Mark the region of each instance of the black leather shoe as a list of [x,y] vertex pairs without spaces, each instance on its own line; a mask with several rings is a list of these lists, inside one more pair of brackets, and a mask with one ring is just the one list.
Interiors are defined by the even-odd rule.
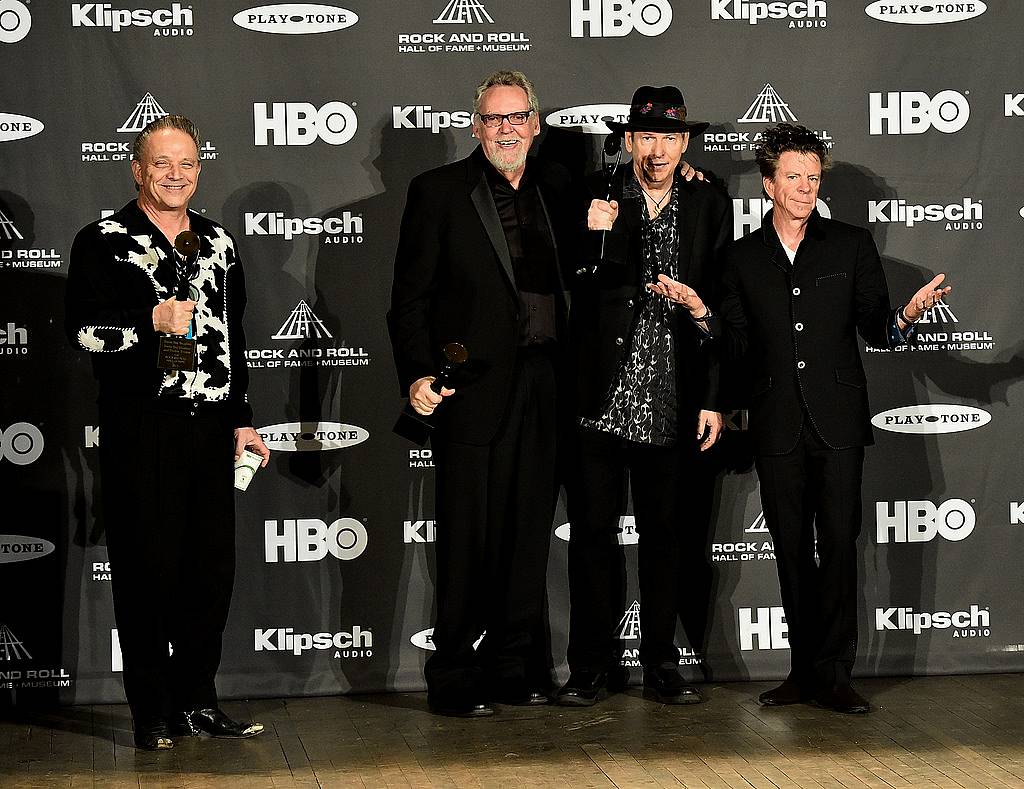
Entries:
[[577,707],[589,707],[607,696],[607,688],[610,675],[606,672],[577,671],[571,673],[567,682],[556,692],[556,701],[559,705]]
[[524,691],[505,692],[499,693],[494,699],[500,704],[512,706],[536,706],[549,704],[551,700],[548,694],[542,691],[536,690],[522,690]]
[[870,704],[849,685],[836,685],[831,691],[819,693],[817,697],[818,704],[832,709],[837,712],[848,714],[862,714],[870,712]]
[[134,728],[134,742],[136,748],[146,750],[167,750],[173,748],[174,744],[166,723],[162,721],[157,721],[149,724],[136,724]]
[[813,694],[807,690],[794,679],[787,679],[782,684],[775,688],[761,693],[758,698],[759,703],[766,706],[779,706],[790,705],[807,702],[813,699]]
[[203,733],[219,738],[239,739],[252,737],[264,732],[264,724],[255,722],[245,724],[234,721],[218,708],[207,708],[199,710],[178,713],[172,724],[174,733],[185,736],[199,736]]
[[677,668],[673,667],[644,668],[644,697],[665,704],[695,704],[703,702],[703,698],[697,689],[685,683]]
[[434,714],[452,717],[471,718],[487,717],[494,715],[494,709],[488,704],[481,701],[475,701],[453,698],[449,699],[441,698],[432,698],[428,693],[428,708]]

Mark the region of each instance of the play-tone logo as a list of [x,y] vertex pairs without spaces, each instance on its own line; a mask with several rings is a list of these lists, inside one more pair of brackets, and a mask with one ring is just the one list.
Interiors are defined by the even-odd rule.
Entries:
[[[636,529],[635,520],[635,516],[631,515],[620,516],[619,525],[619,530],[617,536],[617,541],[619,545],[636,545],[639,541],[639,535]],[[571,523],[564,523],[557,527],[554,532],[556,537],[566,542],[570,541]]]
[[623,37],[635,32],[648,37],[658,36],[665,32],[671,24],[673,11],[669,0],[570,0],[570,33],[573,38],[592,37]]
[[0,112],[0,142],[13,141],[33,136],[43,131],[45,125],[40,121],[24,115]]
[[233,22],[240,27],[256,32],[290,35],[313,34],[338,31],[355,25],[359,18],[354,12],[340,7],[315,3],[283,3],[255,7],[236,13],[233,17]]
[[865,14],[877,20],[901,24],[920,25],[941,24],[962,21],[976,17],[986,12],[987,4],[978,0],[967,2],[945,2],[921,4],[892,2],[892,0],[876,0],[865,7]]
[[894,408],[873,416],[871,421],[874,426],[890,432],[912,434],[938,434],[964,432],[984,426],[991,421],[991,414],[984,410],[969,406],[949,404],[928,404]]
[[41,538],[17,535],[0,534],[0,564],[20,562],[41,558],[54,552],[56,546],[51,542]]
[[[427,651],[434,651],[436,648],[433,642],[433,627],[415,633],[410,637],[410,641],[414,646]],[[486,634],[484,633],[473,643],[472,648],[476,650]]]
[[32,19],[28,8],[25,3],[20,0],[0,0],[0,43],[17,43],[26,37],[31,29]]
[[606,121],[621,122],[627,122],[631,105],[623,104],[591,104],[577,106],[554,111],[545,118],[545,122],[548,126],[590,134],[599,135],[607,135],[611,133]]
[[952,90],[942,90],[933,97],[923,92],[915,91],[876,93],[869,93],[869,134],[874,135],[910,135],[922,134],[933,128],[945,134],[955,133],[964,128],[970,117],[970,106],[965,94]]
[[298,422],[296,423],[281,423],[256,429],[267,446],[272,450],[289,452],[320,451],[336,450],[353,446],[369,439],[369,432],[360,426],[331,422]]

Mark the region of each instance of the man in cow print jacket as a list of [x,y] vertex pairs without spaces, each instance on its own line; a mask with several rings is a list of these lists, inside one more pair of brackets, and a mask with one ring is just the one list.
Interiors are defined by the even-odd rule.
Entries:
[[[236,723],[219,709],[214,682],[233,584],[235,547],[233,463],[247,447],[269,461],[269,451],[252,426],[252,411],[246,399],[247,376],[242,318],[246,300],[243,274],[232,237],[219,225],[187,209],[200,173],[198,130],[186,117],[168,116],[149,123],[134,142],[131,163],[139,197],[108,218],[80,230],[72,247],[66,294],[66,328],[72,344],[91,353],[99,388],[100,462],[104,519],[111,570],[114,609],[123,660],[125,693],[132,712],[137,747],[156,750],[173,747],[173,736],[206,733],[221,737],[248,737],[260,733],[263,725]],[[196,339],[194,369],[160,369],[158,349],[162,335],[187,335]],[[200,237],[196,265],[177,265],[172,242],[185,229]],[[180,276],[189,279],[189,298],[180,301],[173,296]]]

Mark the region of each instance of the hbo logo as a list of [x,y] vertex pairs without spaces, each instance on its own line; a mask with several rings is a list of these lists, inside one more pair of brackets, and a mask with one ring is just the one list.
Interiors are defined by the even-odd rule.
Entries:
[[870,93],[869,98],[870,120],[870,135],[880,135],[921,134],[932,128],[947,134],[955,133],[965,126],[970,116],[970,106],[965,96],[956,91],[943,90],[931,98],[924,92],[910,92]]
[[42,433],[36,426],[26,422],[18,422],[10,425],[6,430],[0,428],[0,461],[5,459],[15,465],[21,466],[31,464],[41,456],[44,448],[44,439]]
[[365,527],[360,521],[350,518],[341,518],[328,525],[320,519],[288,519],[281,521],[281,527],[276,520],[265,520],[265,559],[267,563],[320,561],[329,554],[341,560],[352,560],[361,555],[367,547],[368,537]]
[[666,31],[672,20],[672,8],[668,0],[570,0],[571,37],[623,37],[634,31],[649,37],[657,36]]
[[[358,123],[354,110],[344,102],[332,101],[317,109],[313,104],[301,102],[295,103],[275,103],[268,105],[264,103],[254,103],[254,142],[256,146],[277,145],[309,145],[320,139],[332,145],[340,145],[350,141],[356,132]],[[267,141],[272,134],[272,142]]]
[[951,499],[938,506],[929,501],[893,502],[891,509],[888,502],[876,502],[876,534],[878,543],[883,544],[890,542],[896,543],[925,542],[932,540],[937,534],[950,541],[962,541],[973,532],[976,522],[976,515],[971,504],[962,499]]

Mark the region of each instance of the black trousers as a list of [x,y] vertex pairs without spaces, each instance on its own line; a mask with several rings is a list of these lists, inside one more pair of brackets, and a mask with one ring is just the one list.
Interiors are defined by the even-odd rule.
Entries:
[[165,411],[157,401],[123,400],[100,403],[100,466],[104,515],[114,608],[123,661],[125,693],[135,722],[144,724],[177,711],[217,706],[214,678],[220,662],[222,638],[230,602],[235,566],[233,471],[233,430],[219,409],[199,410],[186,400]]
[[[545,612],[547,563],[556,495],[556,379],[551,350],[528,348],[519,350],[506,413],[498,433],[490,444],[481,446],[450,441],[442,432],[432,438],[435,466],[437,516],[434,651],[424,667],[428,690],[435,698],[483,698],[496,688],[524,683],[539,689],[550,685],[550,661]],[[472,645],[486,632],[477,650]]]
[[833,449],[824,444],[806,420],[797,447],[787,455],[759,456],[755,459],[765,520],[773,539],[791,650],[792,678],[808,689],[830,690],[833,686],[849,684],[857,647],[857,563],[856,542],[862,523],[861,489],[864,447]]
[[676,621],[680,608],[680,576],[690,576],[689,564],[705,564],[703,552],[693,556],[683,550],[691,524],[683,514],[693,485],[698,483],[693,473],[697,452],[696,446],[683,445],[667,447],[636,444],[602,432],[582,428],[577,431],[574,464],[568,485],[570,622],[568,654],[569,671],[605,671],[619,661],[615,630],[624,613],[625,569],[623,551],[617,541],[619,517],[626,512],[626,483],[632,484],[634,517],[639,535],[638,571],[641,600],[641,624],[640,663],[647,667],[678,663],[679,651],[675,644]]

